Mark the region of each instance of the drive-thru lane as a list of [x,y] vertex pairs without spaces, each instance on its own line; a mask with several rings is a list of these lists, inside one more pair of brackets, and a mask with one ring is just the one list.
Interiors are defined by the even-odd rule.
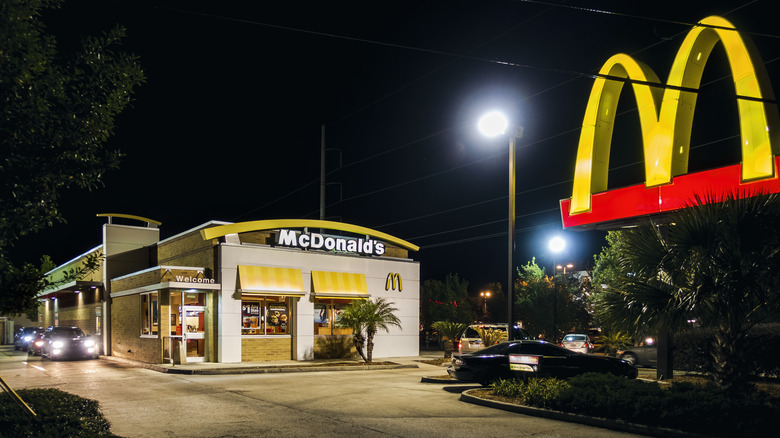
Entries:
[[465,403],[459,400],[461,391],[475,386],[421,383],[421,377],[445,373],[442,368],[423,364],[419,367],[372,371],[206,375],[184,375],[163,373],[104,360],[50,362],[3,346],[0,350],[0,374],[14,389],[53,387],[85,397],[98,400],[116,435],[127,437],[313,436],[406,437],[516,437],[529,436],[562,437],[629,437],[634,435],[570,423],[532,417]]

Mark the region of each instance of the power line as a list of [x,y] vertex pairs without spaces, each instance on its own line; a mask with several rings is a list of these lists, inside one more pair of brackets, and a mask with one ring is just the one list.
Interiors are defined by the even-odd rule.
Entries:
[[[449,63],[442,66],[433,71],[428,73],[386,95],[355,111],[346,116],[347,117],[373,105],[400,91],[432,74],[461,59],[465,59],[484,60],[484,59],[459,55],[451,53],[432,51],[441,54],[447,54],[451,56],[455,56],[459,59],[454,60]],[[460,169],[469,165],[479,163],[483,159],[468,164],[444,171],[422,177],[409,181],[384,188],[342,200],[335,204],[348,201],[368,196],[403,186],[409,184],[415,183],[426,179],[440,176],[440,175]],[[442,130],[413,141],[382,152],[346,165],[330,174],[340,171],[344,168],[352,166],[362,162],[382,156],[420,142],[437,136],[457,128],[453,127]],[[551,89],[556,88],[581,77],[597,77],[598,75],[589,74],[585,73],[559,69],[554,69],[554,71],[565,72],[570,72],[579,76],[572,78],[557,85],[552,87],[547,90],[543,90],[523,100],[543,94]],[[272,204],[315,183],[316,180],[276,200],[266,204],[252,211],[253,212]],[[386,226],[432,216],[443,213],[437,212],[415,218],[383,225]],[[537,144],[555,137],[577,131],[581,128],[578,127],[562,133],[557,134],[546,139],[532,143]],[[490,62],[498,63],[507,65],[527,67],[536,67],[526,65],[509,63],[498,61],[487,60]],[[572,180],[568,180],[529,190],[530,191],[561,184]],[[611,170],[641,164],[641,162],[636,162],[610,169]],[[417,49],[413,47],[389,44],[390,46],[414,50]],[[666,22],[677,24],[691,25],[691,23],[676,22],[671,20],[666,20]],[[362,42],[377,43],[387,45],[386,43],[376,42],[371,42],[370,40],[356,39]],[[642,18],[660,21],[665,21],[646,17],[633,16],[636,18]],[[606,76],[610,79],[624,80],[626,83],[625,78],[614,78]],[[450,209],[450,211],[466,208],[470,206],[465,206],[454,209]],[[492,202],[497,199],[505,199],[506,196],[503,197],[483,202]],[[696,90],[687,89],[685,91],[702,92],[696,88]],[[325,36],[338,37],[337,35],[325,34],[321,34]],[[658,84],[648,83],[648,85],[658,86]],[[297,30],[293,28],[286,28],[288,30]],[[631,110],[620,114],[624,114],[635,110]],[[550,4],[543,2],[535,2],[543,4]],[[626,15],[616,13],[612,15]],[[494,158],[494,155],[485,159]],[[593,11],[603,13],[606,11]],[[769,36],[771,35],[757,34],[764,36]],[[527,1],[530,3],[534,3],[534,1]],[[265,23],[256,23],[263,25]],[[344,118],[338,120],[341,122]],[[560,5],[551,5],[554,6],[562,6]],[[528,144],[523,147],[532,145]],[[482,204],[482,202],[476,204]],[[313,32],[318,34],[318,32]]]

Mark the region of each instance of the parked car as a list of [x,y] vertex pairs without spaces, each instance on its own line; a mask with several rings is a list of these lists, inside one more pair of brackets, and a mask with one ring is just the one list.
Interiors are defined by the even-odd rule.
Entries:
[[[464,331],[460,338],[458,345],[458,351],[461,353],[465,353],[477,351],[485,347],[477,329],[488,329],[499,330],[505,332],[507,331],[507,324],[472,324]],[[529,333],[523,329],[516,326],[513,329],[513,340],[523,340],[532,339]],[[506,336],[503,339],[504,341],[509,340]]]
[[657,346],[654,338],[648,336],[641,345],[637,346],[626,347],[622,349],[617,350],[616,356],[635,366],[657,367]]
[[97,345],[90,335],[86,335],[79,327],[49,327],[43,335],[43,342],[41,348],[41,355],[52,360],[64,358],[96,358],[98,355]]
[[34,327],[20,327],[14,335],[14,350],[26,350],[28,344],[32,339],[33,334],[37,330],[43,330],[43,327]]
[[569,350],[585,354],[589,354],[593,352],[594,347],[591,341],[587,335],[583,334],[566,334],[563,338],[559,345]]
[[453,355],[451,366],[448,369],[448,373],[452,378],[462,381],[479,383],[485,386],[496,379],[508,379],[531,375],[545,377],[567,378],[576,375],[589,372],[608,373],[633,379],[638,375],[636,368],[622,360],[605,356],[580,354],[544,341],[532,340],[521,340],[501,343],[473,353]]

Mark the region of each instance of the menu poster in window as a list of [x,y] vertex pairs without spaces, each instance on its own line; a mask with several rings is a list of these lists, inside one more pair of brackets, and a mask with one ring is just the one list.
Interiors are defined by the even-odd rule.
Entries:
[[268,326],[277,326],[282,328],[282,330],[285,330],[287,325],[288,319],[287,305],[268,305]]
[[329,322],[327,314],[327,307],[322,304],[315,304],[314,315],[314,324],[326,324]]
[[252,302],[242,302],[242,320],[244,328],[259,328],[259,323],[261,308],[260,303]]

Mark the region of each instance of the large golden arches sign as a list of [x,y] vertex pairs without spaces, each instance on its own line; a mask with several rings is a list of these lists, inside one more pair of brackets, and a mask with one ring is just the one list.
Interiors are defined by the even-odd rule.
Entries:
[[591,211],[591,194],[607,190],[608,165],[616,108],[624,81],[607,77],[627,78],[631,80],[638,107],[644,149],[645,187],[652,187],[670,183],[673,177],[687,173],[691,130],[697,95],[696,91],[699,87],[704,67],[712,50],[718,41],[722,42],[732,72],[737,99],[740,122],[742,158],[741,177],[742,182],[775,177],[774,156],[778,154],[778,118],[776,105],[764,102],[775,99],[763,64],[757,52],[749,46],[730,22],[721,17],[711,16],[701,21],[688,33],[675,58],[665,88],[651,69],[625,54],[614,55],[603,66],[593,86],[586,110],[579,142],[569,214],[574,215]]

